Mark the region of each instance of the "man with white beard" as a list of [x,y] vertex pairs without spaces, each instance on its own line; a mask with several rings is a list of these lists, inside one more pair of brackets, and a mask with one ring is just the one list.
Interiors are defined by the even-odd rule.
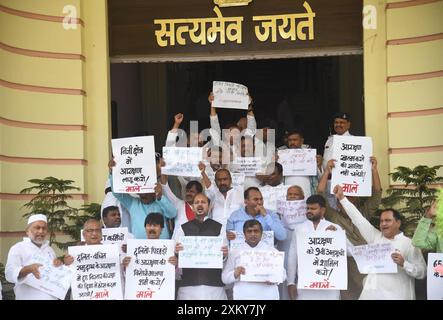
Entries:
[[[14,291],[16,300],[57,300],[57,298],[42,291],[30,286],[24,282],[26,277],[34,276],[35,278],[40,279],[40,273],[39,269],[43,264],[33,262],[35,256],[38,255],[49,259],[55,266],[59,266],[63,264],[62,260],[57,259],[54,250],[49,246],[49,242],[46,238],[48,230],[47,225],[47,219],[45,215],[41,214],[36,214],[29,217],[26,229],[27,238],[11,247],[9,252],[5,270],[6,280],[15,284]],[[65,265],[71,265],[74,259],[70,256],[65,256]]]

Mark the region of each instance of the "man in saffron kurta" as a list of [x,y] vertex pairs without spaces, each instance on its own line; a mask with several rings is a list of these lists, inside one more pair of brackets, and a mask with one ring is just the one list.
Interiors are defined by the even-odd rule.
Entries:
[[420,250],[412,245],[411,239],[407,237],[400,231],[401,221],[401,217],[398,211],[394,209],[386,209],[381,213],[380,220],[380,231],[370,224],[357,209],[344,195],[341,186],[337,185],[334,189],[334,193],[353,223],[358,229],[368,244],[390,243],[395,251],[391,255],[392,259],[398,266],[398,272],[389,274],[368,274],[364,280],[363,285],[363,290],[360,296],[359,300],[415,300],[415,279],[423,279],[426,274],[426,264]]

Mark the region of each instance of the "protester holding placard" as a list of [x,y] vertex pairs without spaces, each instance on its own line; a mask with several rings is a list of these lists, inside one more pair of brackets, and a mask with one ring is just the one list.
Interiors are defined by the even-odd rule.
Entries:
[[[209,95],[208,100],[211,105],[210,117],[211,131],[216,132],[219,138],[214,141],[214,144],[224,147],[228,147],[230,151],[232,159],[234,159],[240,155],[240,136],[246,136],[253,137],[256,132],[256,122],[251,103],[247,108],[247,124],[244,133],[237,124],[228,124],[225,128],[229,133],[227,137],[222,136],[222,132],[219,121],[216,109],[218,107],[214,101],[214,94],[211,92]],[[252,102],[252,100],[249,96],[249,101]]]
[[297,239],[297,235],[302,235],[315,232],[316,231],[332,231],[341,230],[341,227],[325,219],[324,217],[326,210],[326,199],[320,195],[312,195],[306,200],[307,208],[306,216],[307,220],[304,222],[299,224],[294,230],[288,254],[288,265],[287,269],[288,277],[287,281],[288,285],[288,291],[289,295],[292,300],[340,300],[340,290],[307,289],[297,289],[297,278],[298,268]]
[[[222,269],[209,268],[209,269],[183,268],[181,287],[178,289],[177,300],[226,300],[227,298],[221,278]],[[205,195],[201,193],[194,197],[193,209],[196,215],[195,219],[187,222],[179,228],[174,236],[176,243],[176,253],[184,249],[180,239],[185,236],[191,236],[222,237],[225,244],[226,242],[222,224],[208,217],[209,209],[209,198]],[[226,257],[228,253],[227,245],[223,245],[220,249],[223,253],[223,257]]]
[[123,275],[121,266],[120,251],[116,244],[102,244],[103,237],[101,223],[95,219],[88,219],[83,226],[83,237],[84,241],[77,246],[68,247],[68,250],[76,260],[72,266],[76,273],[72,279],[71,287],[72,291],[72,299],[77,300],[90,300],[88,299],[100,300],[117,299],[121,301],[124,285],[122,285]]
[[368,274],[365,279],[362,292],[359,299],[364,300],[415,300],[415,279],[423,279],[426,274],[426,264],[421,252],[418,248],[413,247],[411,239],[407,237],[400,231],[401,221],[401,215],[396,209],[385,209],[381,212],[380,219],[380,230],[376,229],[358,210],[344,195],[341,186],[337,185],[334,188],[335,195],[354,224],[357,227],[368,244],[387,243],[391,243],[395,251],[391,255],[392,259],[398,266],[398,273],[380,274]]
[[231,215],[232,213],[243,205],[243,188],[239,186],[232,187],[232,178],[229,170],[223,168],[218,170],[215,175],[215,185],[210,181],[205,171],[207,167],[202,163],[200,163],[199,167],[201,171],[203,184],[206,189],[206,193],[212,202],[212,218],[221,223],[225,228],[227,220]]
[[[11,247],[9,252],[5,269],[6,280],[15,284],[14,291],[16,300],[57,300],[55,296],[31,286],[26,283],[27,278],[33,278],[40,279],[41,275],[39,270],[43,265],[40,263],[36,263],[36,261],[47,260],[57,267],[63,264],[62,260],[57,259],[54,251],[49,245],[49,241],[46,240],[47,232],[47,219],[45,215],[41,214],[36,214],[29,217],[26,229],[27,238]],[[71,265],[74,259],[66,254],[64,261],[66,265]]]
[[[319,174],[322,174],[326,169],[328,161],[332,158],[332,153],[333,139],[334,135],[345,136],[351,136],[349,130],[351,126],[351,119],[349,114],[345,112],[337,112],[333,117],[333,132],[328,138],[325,144],[324,149],[323,159]],[[336,208],[337,202],[334,196],[328,193],[326,198],[332,208]],[[330,190],[330,183],[328,180],[327,185],[327,189]],[[328,178],[330,180],[330,174]]]
[[[246,221],[243,226],[243,231],[245,238],[245,243],[237,249],[229,253],[228,259],[222,273],[222,279],[224,283],[228,285],[233,283],[233,296],[234,300],[279,300],[279,293],[277,284],[269,281],[263,282],[252,282],[242,281],[241,275],[249,274],[253,273],[253,270],[249,270],[242,266],[240,262],[241,256],[243,251],[269,251],[278,252],[278,250],[272,247],[270,247],[261,241],[263,232],[263,228],[261,224],[258,220],[251,219]],[[281,271],[283,281],[286,277],[286,272],[282,266]],[[266,264],[264,260],[262,264]]]
[[[165,226],[163,217],[161,213],[151,213],[146,217],[145,221],[145,225],[146,235],[148,240],[159,240],[162,230]],[[129,272],[133,272],[133,279],[131,280],[136,282],[129,285],[126,280],[125,287],[125,297],[138,297],[134,292],[127,292],[128,288],[133,288],[142,289],[143,286],[137,286],[137,280],[141,278],[147,279],[151,278],[151,281],[155,282],[154,278],[158,280],[158,277],[152,276],[151,277],[143,276],[144,272],[148,273],[152,267],[152,265],[150,269],[146,264],[142,264],[140,261],[135,261],[135,265],[133,267]],[[128,267],[132,260],[134,254],[131,250],[123,260],[122,264],[125,271],[125,278],[127,278]],[[174,266],[177,266],[177,258],[175,255],[171,255],[166,261]],[[149,294],[152,296],[153,292],[143,291],[142,295],[146,299]],[[149,247],[149,242],[145,242],[146,246],[142,249]],[[139,252],[139,254],[145,253],[147,252]],[[138,278],[134,275],[138,273]],[[174,286],[170,289],[174,290]],[[144,251],[149,251],[149,248]],[[142,242],[136,242],[140,244]]]
[[[349,196],[348,200],[352,202],[364,216],[369,221],[376,213],[381,202],[382,192],[382,188],[377,166],[378,163],[376,157],[372,156],[368,159],[371,163],[372,179],[372,195],[369,197],[355,197]],[[325,217],[328,220],[341,226],[346,232],[346,236],[352,245],[357,246],[368,244],[356,226],[352,222],[339,202],[335,209],[327,202]],[[356,262],[352,257],[348,257],[348,290],[340,292],[342,300],[356,300],[360,295],[363,288],[363,280],[364,276],[359,271]],[[328,178],[331,173],[332,169],[335,165],[335,159],[329,160],[324,173],[321,178],[318,185],[317,191],[325,197],[329,193],[327,188]]]
[[[195,141],[195,133],[192,137],[192,142],[191,140],[191,135],[187,136],[185,131],[179,128],[181,124],[184,119],[184,115],[181,113],[179,113],[174,116],[174,123],[172,128],[168,132],[165,144],[165,147],[184,147],[192,145],[202,147],[205,151],[207,148],[207,144],[203,146],[203,142],[199,138],[198,133]],[[195,177],[168,176],[168,184],[170,188],[173,192],[178,198],[183,199],[185,191],[186,184],[190,181],[195,180]]]
[[242,232],[245,221],[252,219],[256,220],[260,222],[264,231],[273,231],[276,240],[284,240],[286,237],[286,232],[277,214],[276,213],[266,209],[263,205],[263,198],[259,189],[255,187],[249,187],[244,193],[244,207],[237,210],[232,213],[227,222],[226,230],[228,239],[231,240],[235,239],[235,233],[229,231],[235,231]]
[[328,137],[327,141],[326,141],[324,149],[323,162],[322,168],[325,170],[328,162],[332,157],[332,150],[333,136],[336,135],[351,136],[349,130],[351,126],[350,115],[345,112],[337,112],[333,117],[333,127],[334,133]]
[[[137,198],[134,197],[128,194],[118,193],[113,193],[116,198],[127,208],[131,216],[132,232],[136,239],[146,239],[146,234],[144,228],[144,220],[146,216],[152,212],[161,212],[164,216],[164,218],[175,218],[177,214],[175,207],[172,204],[166,197],[162,197],[162,188],[160,183],[157,183],[155,187],[155,193],[139,193]],[[171,235],[166,227],[162,231],[161,239],[170,239]],[[110,170],[115,164],[115,160],[110,160],[109,166]],[[110,180],[112,185],[112,175],[110,175]]]

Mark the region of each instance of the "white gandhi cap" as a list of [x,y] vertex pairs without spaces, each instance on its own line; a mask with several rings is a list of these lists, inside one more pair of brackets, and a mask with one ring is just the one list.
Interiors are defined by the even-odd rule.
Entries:
[[38,221],[42,221],[46,223],[47,223],[47,217],[45,215],[41,214],[37,214],[30,216],[28,219],[28,225],[32,224],[34,222]]

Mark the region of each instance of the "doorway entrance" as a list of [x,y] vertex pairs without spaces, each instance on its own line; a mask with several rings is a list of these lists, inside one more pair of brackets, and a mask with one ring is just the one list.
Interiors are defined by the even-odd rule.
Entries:
[[[306,143],[322,152],[324,144],[330,132],[331,117],[338,111],[348,112],[351,116],[353,135],[364,135],[363,76],[363,55],[343,55],[337,56],[282,59],[201,62],[157,63],[116,63],[111,65],[111,93],[114,106],[112,112],[114,138],[132,136],[141,132],[156,136],[156,148],[161,150],[175,114],[181,112],[185,117],[183,129],[188,130],[190,120],[198,120],[199,130],[209,127],[209,104],[207,99],[214,80],[240,83],[247,86],[253,99],[253,105],[258,127],[269,126],[276,129],[276,146],[281,145],[283,136],[286,131],[297,129],[304,133]],[[225,124],[234,123],[246,113],[241,110],[218,109],[218,113],[222,128]]]

